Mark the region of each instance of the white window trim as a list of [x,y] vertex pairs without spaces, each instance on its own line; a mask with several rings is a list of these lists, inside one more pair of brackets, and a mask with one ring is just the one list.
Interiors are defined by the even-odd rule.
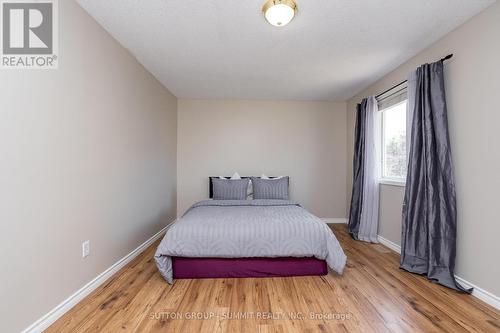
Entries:
[[380,178],[379,180],[379,184],[385,185],[402,187],[406,187],[406,182],[405,180],[395,179],[384,178]]
[[[378,180],[379,184],[393,186],[406,187],[406,178],[402,178],[384,177],[383,175],[385,168],[385,161],[384,157],[386,148],[384,143],[385,141],[385,134],[384,127],[385,121],[383,112],[387,109],[382,109],[378,111],[381,113],[380,118],[380,136],[379,134],[380,142],[380,159],[379,164],[380,162],[379,178]],[[403,103],[403,101],[394,105],[393,106]],[[405,99],[406,103],[408,103],[408,99]],[[408,131],[406,134],[408,141]],[[408,112],[406,112],[407,116],[408,118]]]

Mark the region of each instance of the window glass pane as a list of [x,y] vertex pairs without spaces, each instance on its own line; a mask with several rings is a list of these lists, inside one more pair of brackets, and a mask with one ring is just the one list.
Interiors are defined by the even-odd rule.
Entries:
[[382,174],[383,178],[390,178],[404,180],[406,177],[407,164],[406,147],[406,107],[407,101],[404,101],[382,111],[383,124],[382,161]]

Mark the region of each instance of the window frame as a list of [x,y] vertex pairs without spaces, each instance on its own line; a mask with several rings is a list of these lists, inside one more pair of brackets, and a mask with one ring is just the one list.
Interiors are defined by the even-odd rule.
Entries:
[[[386,167],[385,156],[386,151],[385,138],[385,111],[389,109],[404,103],[408,104],[408,96],[405,99],[399,102],[379,110],[380,114],[380,122],[379,126],[380,132],[379,145],[380,143],[379,156],[379,168],[378,183],[381,184],[395,186],[406,187],[406,177],[402,178],[396,177],[388,177],[384,175],[385,165]],[[406,140],[408,140],[408,128],[405,129]],[[406,108],[406,120],[408,116],[408,108]],[[408,153],[407,151],[406,162],[408,162]],[[406,86],[405,88],[400,90],[406,90]],[[388,95],[390,96],[395,93]],[[380,100],[377,101],[380,103]]]

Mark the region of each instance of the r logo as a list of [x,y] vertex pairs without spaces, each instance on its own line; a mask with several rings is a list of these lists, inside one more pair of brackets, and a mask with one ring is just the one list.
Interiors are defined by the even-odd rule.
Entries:
[[28,2],[4,2],[2,10],[3,14],[3,54],[14,54],[18,55],[25,54],[53,54],[53,4],[49,2],[38,2],[34,3]]

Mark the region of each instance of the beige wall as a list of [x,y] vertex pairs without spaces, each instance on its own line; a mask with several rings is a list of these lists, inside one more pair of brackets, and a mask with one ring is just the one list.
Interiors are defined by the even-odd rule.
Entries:
[[[0,165],[0,251],[1,255],[0,274],[0,332],[18,332],[28,326],[165,226],[176,214],[176,98],[161,85],[122,47],[111,37],[73,1],[59,1],[60,21],[60,62],[58,70],[0,70],[0,149],[2,161]],[[91,255],[83,260],[81,252],[82,241],[91,240]]]
[[400,245],[401,231],[402,207],[404,196],[405,187],[389,185],[380,185],[379,221],[380,220],[378,231],[379,235]]
[[[458,211],[457,275],[495,294],[500,296],[500,267],[498,263],[500,224],[498,209],[498,191],[500,187],[500,153],[496,146],[500,139],[498,127],[500,123],[500,113],[497,100],[500,89],[500,3],[496,3],[407,62],[364,91],[353,98],[348,103],[348,199],[352,182],[352,169],[351,162],[355,116],[355,106],[363,97],[381,92],[406,78],[407,74],[421,64],[437,60],[449,53],[454,53],[454,57],[445,63],[445,74],[450,134],[455,171]],[[404,192],[401,188],[382,185],[381,190],[380,217],[379,234],[400,245],[401,214],[396,212],[400,211]]]
[[180,216],[192,203],[208,197],[208,176],[219,175],[231,175],[236,171],[243,175],[290,175],[290,186],[291,198],[299,202],[312,212],[320,217],[345,218],[346,156],[346,103],[315,102],[179,100],[178,111],[178,212]]

